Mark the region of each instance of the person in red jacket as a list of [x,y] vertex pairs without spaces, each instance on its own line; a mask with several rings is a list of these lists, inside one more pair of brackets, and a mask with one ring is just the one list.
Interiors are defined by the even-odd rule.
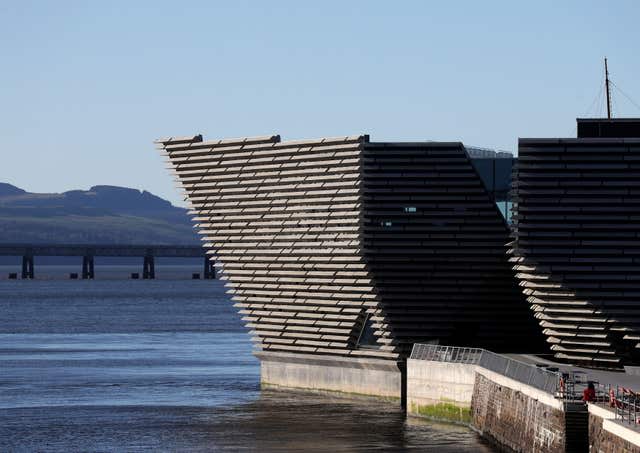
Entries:
[[595,402],[596,398],[596,394],[595,389],[593,382],[588,382],[588,386],[587,387],[583,392],[583,398],[582,398],[584,402]]

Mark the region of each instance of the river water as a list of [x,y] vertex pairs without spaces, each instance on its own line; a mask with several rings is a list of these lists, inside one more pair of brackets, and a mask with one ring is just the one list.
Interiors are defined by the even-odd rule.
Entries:
[[464,427],[405,418],[399,407],[384,403],[326,395],[277,390],[259,390],[259,362],[252,356],[250,339],[219,281],[190,280],[186,278],[200,269],[177,266],[158,269],[159,280],[125,280],[130,269],[95,267],[98,279],[89,281],[63,279],[76,269],[39,266],[35,281],[5,280],[8,273],[17,270],[0,265],[0,452],[58,451],[62,452],[185,451],[393,451],[494,452],[472,431]]

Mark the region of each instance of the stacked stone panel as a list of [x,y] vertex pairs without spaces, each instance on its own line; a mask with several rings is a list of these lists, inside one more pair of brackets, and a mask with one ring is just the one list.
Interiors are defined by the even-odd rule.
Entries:
[[463,145],[459,143],[367,143],[364,152],[364,206],[366,217],[364,232],[365,251],[383,307],[398,342],[404,349],[417,342],[434,342],[440,344],[483,347],[497,351],[541,351],[543,340],[525,300],[518,287],[506,255],[509,229],[492,198],[477,173]]
[[[209,251],[223,266],[223,274],[230,294],[262,351],[324,354],[397,359],[397,352],[380,305],[362,248],[362,150],[366,137],[360,136],[281,142],[278,136],[236,139],[206,142],[197,137],[171,138],[157,141],[165,152],[193,209],[194,219]],[[370,318],[375,328],[375,348],[356,348],[366,318]]]
[[204,141],[201,136],[161,139],[156,143],[165,153],[192,208],[194,220],[212,258],[222,264],[222,278],[262,354],[278,354],[321,355],[397,361],[409,355],[412,343],[430,341],[442,344],[484,347],[499,351],[539,350],[541,336],[506,258],[509,229],[461,143],[370,143],[366,135],[298,141],[282,141],[276,136]]
[[616,367],[638,363],[638,350],[640,339],[640,139],[579,138],[575,139],[520,139],[519,157],[514,180],[514,239],[511,252],[511,260],[522,288],[557,358],[598,367]]

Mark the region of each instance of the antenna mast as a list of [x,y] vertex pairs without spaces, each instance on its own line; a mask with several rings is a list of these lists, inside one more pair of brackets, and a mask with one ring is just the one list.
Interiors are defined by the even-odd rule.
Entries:
[[607,59],[605,56],[604,60],[605,66],[605,83],[606,87],[607,109],[607,118],[611,120],[611,103],[610,88],[610,84]]

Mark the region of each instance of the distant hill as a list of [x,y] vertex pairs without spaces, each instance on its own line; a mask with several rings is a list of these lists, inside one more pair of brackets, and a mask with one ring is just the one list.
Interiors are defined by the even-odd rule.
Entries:
[[26,193],[23,189],[18,188],[10,184],[6,183],[0,183],[0,197],[3,196],[20,195]]
[[186,209],[174,206],[169,202],[146,191],[114,186],[95,186],[86,191],[80,190],[49,194],[31,193],[7,183],[0,183],[0,243],[51,243],[192,244],[200,244]]

